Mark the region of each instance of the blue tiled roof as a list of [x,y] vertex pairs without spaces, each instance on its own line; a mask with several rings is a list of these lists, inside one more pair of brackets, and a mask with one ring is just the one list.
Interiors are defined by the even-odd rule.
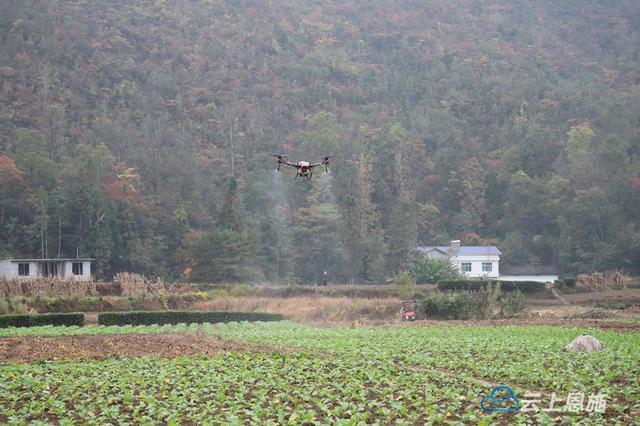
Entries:
[[[495,246],[460,246],[458,250],[457,255],[461,256],[486,255],[500,255],[503,253]],[[446,253],[452,248],[449,246],[418,246],[417,249],[419,251],[426,252],[435,249]]]

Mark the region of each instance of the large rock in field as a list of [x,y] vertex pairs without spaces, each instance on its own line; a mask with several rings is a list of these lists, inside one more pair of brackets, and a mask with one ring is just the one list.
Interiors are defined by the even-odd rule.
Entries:
[[584,352],[590,352],[594,350],[603,351],[605,348],[605,346],[595,338],[589,335],[582,335],[575,338],[571,343],[567,344],[564,348],[565,351]]

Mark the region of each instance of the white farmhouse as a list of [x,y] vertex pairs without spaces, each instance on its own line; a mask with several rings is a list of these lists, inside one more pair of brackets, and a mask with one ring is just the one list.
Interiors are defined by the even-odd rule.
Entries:
[[29,280],[44,277],[57,277],[65,279],[74,279],[78,281],[91,281],[91,258],[77,258],[75,259],[16,259],[0,260],[0,278],[11,279]]
[[449,259],[452,264],[457,267],[462,274],[469,278],[499,278],[499,264],[501,252],[496,246],[460,246],[460,240],[453,240],[450,246],[418,246],[417,250],[432,258]]

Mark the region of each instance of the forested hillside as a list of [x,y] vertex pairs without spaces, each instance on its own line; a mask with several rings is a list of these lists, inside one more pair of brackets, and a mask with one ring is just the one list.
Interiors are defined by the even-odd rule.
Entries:
[[[0,256],[95,256],[97,277],[106,279],[121,270],[195,281],[244,280],[313,281],[326,269],[334,280],[378,281],[396,273],[416,243],[437,244],[461,237],[466,244],[495,243],[504,253],[503,264],[556,265],[565,273],[621,269],[640,274],[640,8],[636,0],[511,1],[507,0],[281,1],[240,0],[104,1],[3,1],[0,5]],[[329,174],[317,173],[310,182],[294,178],[291,168],[276,174],[272,153],[287,153],[290,160],[320,161],[326,153],[335,157]]]

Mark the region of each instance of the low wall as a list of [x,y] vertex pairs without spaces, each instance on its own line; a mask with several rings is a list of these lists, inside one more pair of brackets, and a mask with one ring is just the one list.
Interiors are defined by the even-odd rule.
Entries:
[[533,281],[546,283],[549,282],[553,283],[558,279],[558,275],[502,275],[496,278],[492,278],[495,280],[502,281]]

